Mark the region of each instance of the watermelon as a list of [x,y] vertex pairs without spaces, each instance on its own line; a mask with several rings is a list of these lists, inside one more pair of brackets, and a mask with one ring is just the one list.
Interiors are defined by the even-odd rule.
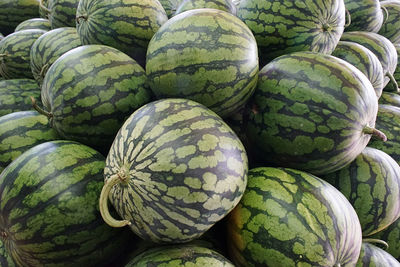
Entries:
[[125,267],[152,266],[167,266],[176,267],[195,266],[230,267],[235,267],[226,257],[211,249],[199,246],[183,244],[184,245],[177,245],[163,246],[152,248],[138,255],[126,264]]
[[28,19],[35,18],[39,17],[39,0],[0,0],[0,31],[3,35],[7,35],[14,32],[15,27],[20,23]]
[[399,109],[400,107],[400,95],[396,93],[390,92],[383,92],[381,96],[378,101],[379,104],[386,104],[398,107]]
[[34,79],[11,79],[9,80],[0,80],[0,116],[6,115],[10,113],[18,111],[22,111],[33,110],[31,97],[33,97],[40,101],[40,97],[41,93],[40,88]]
[[367,242],[363,242],[362,245],[359,259],[357,262],[356,267],[373,267],[378,266],[385,267],[400,267],[400,262],[396,260],[393,256],[386,251],[372,244]]
[[276,267],[297,266],[354,266],[359,256],[362,240],[361,227],[356,213],[346,198],[335,188],[327,182],[315,176],[305,172],[288,168],[257,167],[249,170],[247,187],[241,201],[229,215],[227,222],[227,239],[230,257],[236,266],[272,266]]
[[260,70],[258,84],[253,97],[246,108],[249,115],[246,131],[248,138],[256,150],[260,161],[278,166],[299,169],[315,174],[324,174],[338,170],[353,161],[369,142],[372,134],[385,139],[384,135],[374,128],[378,105],[377,97],[371,83],[366,76],[354,66],[345,61],[333,56],[312,52],[294,52],[277,58],[269,63]]
[[80,0],[47,0],[47,6],[48,18],[50,22],[51,28],[54,29],[62,27],[76,27],[76,17],[77,7]]
[[47,32],[38,38],[33,44],[31,48],[30,55],[30,65],[34,79],[41,85],[43,81],[45,75],[48,69],[54,62],[57,59],[63,54],[67,52],[72,49],[82,45],[78,34],[76,28],[70,27],[61,27]]
[[247,24],[254,34],[259,48],[260,65],[263,66],[273,59],[281,55],[297,51],[312,51],[330,54],[334,49],[338,42],[344,30],[345,22],[345,6],[343,0],[319,0],[289,1],[273,0],[269,1],[263,0],[241,0],[238,7],[237,16]]
[[77,30],[83,44],[104,44],[115,48],[125,53],[137,61],[144,68],[147,47],[150,40],[156,31],[168,20],[168,16],[159,1],[149,0],[129,0],[125,1],[117,0],[100,1],[94,0],[80,0],[76,14]]
[[182,0],[159,0],[159,1],[163,7],[168,17],[169,18],[173,16],[178,6]]
[[400,241],[399,243],[400,237],[400,218],[394,222],[386,228],[382,230],[371,236],[370,237],[371,239],[375,239],[384,241],[387,245],[386,251],[396,259],[400,262]]
[[62,140],[46,142],[29,149],[11,163],[0,175],[0,235],[6,250],[18,266],[96,266],[103,265],[119,254],[120,249],[135,239],[121,229],[115,229],[110,227],[103,222],[96,204],[103,184],[103,171],[105,164],[105,159],[101,154],[91,148],[76,142]]
[[7,79],[26,78],[33,78],[32,72],[30,66],[30,51],[31,47],[38,37],[47,32],[39,29],[30,29],[28,30],[24,30],[18,31],[8,35],[0,41],[0,74],[3,78]]
[[396,66],[395,70],[393,74],[393,78],[392,82],[390,82],[384,87],[384,91],[390,92],[395,91],[393,92],[399,93],[400,91],[398,87],[398,83],[400,82],[400,44],[396,44],[395,46],[398,57],[398,62]]
[[382,66],[379,60],[375,55],[375,54],[365,47],[357,43],[353,42],[343,41],[339,41],[339,42],[335,49],[332,53],[333,56],[340,58],[348,62],[356,67],[364,74],[365,74],[372,84],[375,90],[376,94],[378,98],[382,95],[383,87],[384,75]]
[[357,213],[362,229],[363,236],[368,236],[380,231],[388,226],[400,217],[400,166],[395,160],[386,153],[380,150],[371,147],[367,147],[349,164],[340,170],[320,177],[333,185],[347,198],[354,208]]
[[31,29],[39,29],[43,30],[48,31],[51,29],[49,20],[48,19],[38,18],[33,18],[24,21],[17,25],[14,31],[16,32],[17,31]]
[[[187,242],[199,237],[229,213],[239,201],[246,187],[248,164],[245,149],[237,136],[221,118],[203,105],[191,100],[170,98],[150,102],[133,113],[126,121],[117,134],[107,157],[104,173],[105,182],[100,199],[100,210],[105,221],[111,226],[120,227],[127,225],[141,238],[158,243],[180,243]],[[116,220],[108,214],[107,202],[108,198],[123,220]]]
[[146,77],[144,69],[134,60],[122,52],[112,47],[101,45],[85,45],[73,49],[65,53],[54,62],[48,70],[43,81],[41,96],[44,110],[36,109],[49,117],[50,124],[59,134],[62,138],[77,141],[92,147],[106,154],[116,134],[127,117],[139,107],[150,101],[151,97],[151,92],[146,85]]
[[5,267],[14,267],[16,266],[10,255],[6,252],[5,247],[2,241],[3,238],[0,235],[0,266]]
[[378,33],[387,38],[394,44],[400,44],[400,2],[396,0],[385,0],[380,2],[381,6],[387,11],[387,16],[382,26],[378,32]]
[[345,33],[341,36],[340,40],[345,41],[350,41],[358,43],[364,46],[373,52],[378,58],[382,65],[384,76],[385,74],[383,87],[385,87],[388,84],[390,80],[393,80],[393,74],[396,68],[397,64],[398,55],[395,46],[387,38],[377,33],[361,31],[350,31]]
[[222,117],[226,117],[238,110],[245,104],[254,91],[257,81],[258,67],[257,44],[252,33],[247,26],[234,15],[224,11],[210,8],[188,10],[171,18],[158,30],[149,43],[146,58],[146,69],[149,85],[158,98],[187,98],[205,105]]
[[176,15],[185,11],[193,9],[204,8],[212,8],[222,10],[233,14],[236,15],[237,9],[236,5],[230,0],[183,0],[178,6],[176,12],[173,14]]
[[384,15],[381,8],[381,2],[378,0],[344,0],[345,6],[349,13],[351,18],[351,22],[349,26],[345,28],[345,31],[355,31],[378,32],[383,24],[384,19]]
[[388,154],[400,165],[400,107],[398,107],[386,104],[379,104],[378,112],[376,119],[376,127],[380,129],[387,137],[387,141],[383,142],[378,139],[371,139],[367,146],[382,150]]
[[41,143],[59,139],[57,133],[48,124],[48,120],[46,116],[40,114],[36,111],[32,110],[33,111],[24,111],[14,112],[0,117],[0,172],[6,167],[15,159],[25,151]]
[[48,19],[50,12],[50,10],[48,8],[48,0],[39,0],[39,14],[40,18]]

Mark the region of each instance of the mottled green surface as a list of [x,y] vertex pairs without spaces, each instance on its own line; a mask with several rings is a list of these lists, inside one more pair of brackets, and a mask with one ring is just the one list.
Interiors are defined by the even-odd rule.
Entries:
[[103,44],[111,46],[127,54],[138,62],[141,66],[145,66],[145,57],[148,44],[155,32],[168,20],[168,16],[159,1],[147,0],[132,0],[128,1],[114,0],[103,1],[91,0],[81,0],[76,13],[77,19],[77,30],[83,44]]
[[48,69],[54,62],[57,59],[63,54],[67,52],[72,49],[82,45],[81,41],[75,27],[62,27],[50,31],[44,34],[37,39],[33,44],[31,48],[30,59],[30,65],[34,79],[40,84],[42,83],[45,75]]
[[381,104],[386,104],[395,106],[400,108],[400,96],[398,93],[390,92],[383,92],[381,96],[378,101],[380,105]]
[[76,27],[76,13],[79,0],[47,0],[47,7],[51,12],[47,15],[51,25],[51,28],[54,29],[62,27]]
[[354,208],[357,213],[362,229],[363,236],[368,236],[377,232],[385,228],[395,221],[400,215],[400,166],[396,161],[383,151],[370,147],[366,147],[356,158],[353,162],[336,172],[321,177],[336,187],[347,198]]
[[381,6],[387,10],[388,14],[388,16],[385,15],[385,20],[382,26],[378,32],[380,34],[384,36],[390,40],[393,44],[400,44],[400,2],[395,0],[386,0],[380,2]]
[[39,0],[0,0],[0,31],[3,35],[7,35],[13,32],[17,25],[25,20],[39,17]]
[[380,104],[379,107],[376,119],[376,128],[381,130],[388,137],[386,142],[374,138],[373,137],[367,145],[381,150],[385,152],[391,156],[395,161],[400,164],[400,107],[396,107],[391,105],[384,104]]
[[78,143],[69,141],[54,141],[41,144],[32,148],[24,153],[10,164],[2,173],[0,177],[0,238],[5,245],[7,251],[19,266],[97,266],[106,262],[118,253],[130,236],[118,229],[107,226],[101,218],[97,203],[103,183],[103,171],[105,164],[105,159],[100,153],[88,147]]
[[384,81],[383,86],[385,87],[389,82],[389,78],[386,74],[388,72],[393,74],[396,68],[397,64],[398,55],[395,46],[387,38],[377,33],[360,31],[350,31],[344,33],[341,37],[340,41],[349,41],[358,43],[364,46],[376,55],[382,65],[384,76],[385,74]]
[[390,92],[393,91],[397,94],[398,86],[399,88],[400,78],[400,44],[395,44],[395,46],[398,58],[397,64],[394,72],[393,75],[394,78],[397,83],[397,84],[391,81],[384,87],[384,91]]
[[182,0],[159,0],[159,1],[163,7],[166,12],[166,13],[169,19],[174,14],[178,6]]
[[212,8],[222,10],[233,14],[236,15],[237,9],[236,5],[230,0],[183,0],[179,5],[174,15],[181,13],[188,10],[200,8]]
[[78,47],[67,52],[57,59],[48,70],[42,84],[42,100],[44,108],[51,113],[50,123],[64,139],[78,141],[98,149],[107,152],[117,132],[127,117],[139,107],[150,101],[150,90],[146,86],[146,75],[142,67],[125,54],[111,47],[100,45],[88,45]]
[[270,1],[260,0],[241,0],[238,7],[237,16],[247,24],[254,34],[259,48],[259,53],[262,66],[274,58],[281,55],[297,51],[312,51],[330,54],[334,49],[344,30],[345,20],[345,7],[343,1],[333,0],[316,0],[294,1],[274,0]]
[[351,18],[351,22],[349,26],[344,29],[347,31],[357,31],[378,32],[382,25],[384,20],[384,13],[381,7],[381,2],[378,0],[344,0],[345,6],[349,13]]
[[0,116],[6,115],[10,113],[18,111],[22,111],[33,110],[31,98],[30,97],[34,97],[38,101],[40,101],[40,95],[41,93],[40,88],[37,83],[34,79],[12,79],[8,80],[0,80]]
[[272,266],[276,267],[297,266],[353,266],[358,258],[361,246],[361,228],[357,215],[351,205],[341,193],[328,183],[310,174],[293,169],[281,168],[260,167],[249,170],[248,184],[242,199],[228,217],[227,223],[228,233],[228,244],[231,258],[236,266]]
[[41,143],[59,139],[57,134],[54,129],[51,128],[48,122],[48,118],[33,110],[34,111],[24,111],[14,112],[0,117],[0,172],[17,157],[30,148]]
[[362,245],[359,259],[356,265],[354,266],[359,267],[399,267],[400,263],[390,254],[386,251],[372,244],[363,241]]
[[248,138],[259,152],[258,159],[262,162],[270,162],[281,167],[290,167],[307,171],[316,174],[322,174],[332,172],[341,168],[352,161],[365,148],[372,135],[363,133],[363,129],[367,126],[374,127],[378,106],[376,94],[368,78],[352,65],[338,58],[320,53],[306,52],[296,52],[279,57],[260,70],[258,85],[251,101],[247,107],[249,114],[247,129]]
[[125,265],[125,267],[148,267],[153,266],[176,267],[212,266],[213,267],[232,267],[234,266],[226,257],[211,249],[199,246],[189,245],[175,245],[173,246],[163,246],[150,249],[138,255]]
[[51,29],[50,23],[48,19],[38,18],[33,18],[24,21],[17,25],[16,29],[15,27],[15,32],[17,31],[31,29],[39,29],[43,30],[48,31]]
[[348,62],[356,67],[364,74],[365,74],[372,84],[375,90],[376,94],[378,98],[382,95],[384,75],[382,65],[379,60],[374,53],[365,47],[357,43],[353,42],[343,41],[339,41],[339,42],[335,49],[331,54]]
[[150,87],[158,98],[174,97],[191,99],[204,105],[223,117],[228,116],[243,106],[254,91],[257,80],[257,75],[259,69],[257,51],[257,45],[253,35],[246,25],[235,16],[227,12],[215,9],[203,8],[188,11],[177,15],[168,20],[154,36],[150,42],[147,52],[146,71]]
[[47,32],[39,29],[30,29],[28,30],[24,30],[12,33],[3,38],[0,42],[0,74],[4,79],[27,78],[33,78],[32,72],[30,66],[30,51],[31,47],[38,37]]
[[110,194],[110,201],[122,218],[131,221],[131,229],[144,239],[160,242],[184,242],[199,237],[227,214],[240,201],[246,185],[248,164],[246,153],[239,139],[220,117],[202,105],[190,100],[182,99],[165,99],[149,103],[138,110],[129,117],[118,133],[107,157],[105,172],[106,181],[114,174],[126,178],[125,182],[113,187]]
[[4,245],[1,239],[0,241],[0,266],[3,267],[15,267],[15,263],[14,262],[6,250]]
[[389,253],[395,258],[399,261],[400,261],[400,241],[399,243],[400,237],[400,219],[397,219],[396,221],[386,228],[379,232],[371,236],[370,238],[374,238],[385,241],[388,245],[388,248],[385,250]]

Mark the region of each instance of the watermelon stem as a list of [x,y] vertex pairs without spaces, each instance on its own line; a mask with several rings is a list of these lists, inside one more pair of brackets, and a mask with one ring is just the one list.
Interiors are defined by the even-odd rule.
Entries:
[[381,5],[381,7],[384,12],[382,12],[386,15],[383,17],[385,17],[383,21],[383,24],[386,23],[387,20],[389,16],[388,9],[387,11],[386,7]]
[[396,92],[399,93],[399,89],[398,84],[392,73],[388,72],[387,73],[386,75],[390,78],[390,80],[391,82],[395,88]]
[[82,16],[77,16],[76,19],[76,23],[79,24],[80,23],[80,19],[84,19],[86,22],[87,18],[87,15],[80,15]]
[[385,142],[387,139],[386,135],[382,132],[381,131],[369,126],[365,126],[363,129],[363,133],[368,134],[370,134]]
[[350,26],[351,22],[351,15],[348,9],[347,8],[345,9],[346,15],[346,22],[344,26],[345,28],[349,26]]
[[52,11],[43,4],[43,0],[40,0],[39,3],[40,8],[46,13],[48,14],[52,13],[50,12]]
[[362,240],[363,242],[374,243],[378,244],[383,245],[383,246],[385,250],[388,249],[389,246],[388,243],[383,240],[371,238],[363,238]]
[[100,195],[99,202],[99,206],[101,215],[103,219],[109,226],[114,227],[122,227],[127,225],[131,225],[131,222],[128,220],[117,220],[113,218],[109,211],[108,206],[108,200],[109,194],[113,186],[118,184],[124,181],[123,176],[122,178],[118,172],[117,174],[113,175],[108,179],[105,182]]
[[31,98],[33,108],[39,113],[43,115],[44,115],[49,118],[49,119],[53,117],[53,114],[47,111],[46,111],[38,106],[35,98],[31,96],[30,98]]
[[41,69],[39,75],[40,77],[44,78],[45,74],[47,71],[49,67],[49,65],[47,62]]

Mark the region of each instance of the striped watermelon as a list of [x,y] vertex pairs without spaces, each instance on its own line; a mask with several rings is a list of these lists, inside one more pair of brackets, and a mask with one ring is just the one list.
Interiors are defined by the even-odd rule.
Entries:
[[31,96],[39,100],[41,92],[39,87],[35,80],[31,79],[12,79],[8,80],[0,80],[0,116],[6,115],[10,113],[18,111],[22,111],[33,110]]
[[13,32],[17,25],[25,20],[39,17],[39,0],[0,0],[0,31],[3,35],[7,35]]
[[260,167],[249,170],[248,183],[242,199],[229,216],[226,224],[228,233],[227,240],[231,258],[236,266],[272,266],[276,267],[297,266],[354,266],[359,256],[362,241],[361,228],[357,215],[349,202],[340,192],[324,180],[304,172],[287,168]]
[[247,108],[249,115],[247,130],[248,138],[258,151],[260,160],[279,166],[295,168],[317,174],[323,174],[335,171],[350,163],[365,147],[371,138],[371,134],[385,138],[383,134],[374,128],[378,105],[376,94],[370,82],[364,74],[351,64],[333,56],[312,52],[294,52],[277,58],[265,66],[260,71],[258,84],[253,97]]
[[178,6],[176,12],[173,14],[176,15],[185,11],[194,9],[203,8],[212,8],[222,10],[233,14],[236,15],[237,9],[236,5],[230,0],[183,0]]
[[65,139],[78,141],[106,153],[120,127],[128,116],[139,107],[150,101],[151,92],[146,86],[146,77],[144,69],[128,56],[114,48],[102,45],[88,45],[75,48],[65,53],[54,62],[48,70],[44,79],[41,92],[42,101],[46,114],[49,118],[51,126]]
[[72,49],[82,45],[78,34],[76,28],[70,27],[62,27],[50,31],[44,34],[37,39],[33,44],[31,48],[30,57],[30,65],[34,79],[40,84],[42,84],[45,75],[48,69],[54,62],[57,59],[63,54]]
[[340,40],[345,41],[349,41],[359,43],[367,48],[377,56],[382,65],[384,76],[385,74],[383,87],[385,87],[391,79],[393,80],[392,76],[396,68],[397,64],[398,55],[395,46],[387,38],[379,34],[371,32],[359,31],[351,31],[343,33]]
[[14,267],[16,266],[10,255],[6,251],[5,246],[2,241],[2,239],[0,236],[0,266],[5,267]]
[[359,267],[379,267],[377,266],[386,267],[400,267],[400,262],[396,260],[393,256],[386,251],[374,245],[367,242],[363,242],[362,245],[359,259],[356,265],[354,266]]
[[128,233],[110,227],[105,224],[100,215],[97,203],[103,182],[103,171],[105,164],[105,159],[101,154],[91,148],[76,142],[59,140],[43,143],[28,150],[12,162],[0,175],[0,237],[5,246],[7,253],[11,255],[17,266],[96,266],[103,265],[112,258],[118,256],[119,251],[129,242],[133,240]]
[[116,0],[101,1],[93,0],[81,0],[77,9],[76,15],[77,19],[77,30],[83,44],[104,44],[115,48],[125,53],[137,61],[143,68],[145,63],[145,57],[148,44],[155,32],[168,20],[168,16],[159,1],[149,0],[126,0],[128,1]]
[[381,96],[378,101],[380,105],[381,104],[386,104],[398,107],[400,108],[400,95],[396,93],[390,92],[383,92]]
[[387,246],[386,251],[400,262],[400,218],[386,228],[371,236],[370,238],[373,239],[381,240],[387,243]]
[[316,0],[294,1],[273,0],[269,1],[263,0],[241,0],[237,12],[237,16],[247,24],[254,34],[258,44],[261,66],[263,66],[275,57],[292,52],[299,51],[312,51],[330,54],[334,49],[338,42],[344,30],[345,20],[345,6],[343,0]]
[[211,249],[199,246],[184,244],[186,245],[161,246],[150,249],[134,257],[125,267],[152,266],[171,266],[177,267],[194,266],[225,267],[235,267],[226,257]]
[[39,0],[39,17],[41,18],[48,19],[48,14],[49,16],[50,10],[48,8],[48,0]]
[[31,29],[39,29],[43,30],[48,31],[51,29],[49,20],[48,19],[38,18],[33,18],[24,21],[17,25],[15,29],[15,33],[17,31]]
[[[243,145],[235,134],[223,120],[208,108],[192,100],[171,98],[148,103],[133,113],[126,121],[116,136],[108,155],[104,172],[105,182],[100,199],[100,210],[105,221],[112,226],[121,227],[128,224],[137,235],[146,240],[161,243],[182,243],[198,238],[231,211],[239,201],[245,189],[247,180],[247,157]],[[119,221],[111,218],[106,207],[108,198],[123,220]]]
[[76,17],[77,7],[80,0],[47,0],[48,18],[50,22],[52,29],[63,27],[76,27]]
[[333,56],[340,58],[348,62],[356,67],[364,74],[365,74],[372,84],[375,90],[376,94],[378,98],[382,95],[383,87],[384,75],[382,66],[379,60],[375,55],[375,54],[365,47],[357,43],[353,42],[343,41],[339,41],[339,42],[335,49],[332,53]]
[[391,91],[400,92],[399,88],[398,87],[398,83],[400,83],[400,44],[395,45],[395,46],[398,57],[398,62],[396,66],[395,70],[393,74],[394,81],[390,82],[385,86],[384,91],[391,92]]
[[384,15],[381,8],[381,2],[378,0],[344,0],[345,6],[349,13],[351,17],[351,21],[350,26],[346,27],[345,31],[357,31],[378,32],[383,24],[384,19]]
[[366,147],[351,163],[338,171],[321,177],[336,187],[347,198],[354,208],[357,213],[362,229],[363,236],[368,236],[380,231],[388,226],[396,220],[400,215],[400,166],[396,161],[383,151],[370,147]]
[[376,119],[376,127],[380,129],[387,137],[387,141],[383,142],[377,139],[371,139],[367,145],[383,151],[390,155],[396,162],[400,164],[400,111],[400,107],[396,107],[391,105],[383,104],[379,104],[378,112]]
[[37,145],[45,142],[59,139],[56,132],[48,124],[48,120],[46,116],[40,114],[33,110],[31,111],[24,111],[14,112],[0,117],[0,172],[6,167],[15,159],[25,151]]
[[0,74],[3,78],[7,79],[24,78],[33,78],[32,72],[30,66],[30,50],[33,43],[43,34],[47,32],[39,29],[32,29],[26,30],[18,31],[8,35],[0,41]]
[[385,0],[380,2],[381,6],[387,11],[387,16],[384,23],[383,24],[378,33],[387,38],[394,44],[400,44],[400,2],[396,0]]
[[168,18],[172,17],[176,10],[178,6],[182,0],[159,0],[159,1],[163,7],[167,14]]
[[149,43],[146,59],[146,72],[149,84],[152,90],[158,98],[174,97],[191,99],[208,107],[222,117],[226,117],[233,113],[245,104],[253,92],[257,81],[257,75],[259,70],[256,39],[246,25],[235,16],[225,11],[207,8],[190,10],[174,16],[158,30]]

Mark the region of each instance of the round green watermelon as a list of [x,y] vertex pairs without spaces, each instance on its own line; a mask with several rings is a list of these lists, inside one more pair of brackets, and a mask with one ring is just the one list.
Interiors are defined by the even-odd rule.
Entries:
[[383,24],[384,18],[384,13],[381,6],[382,1],[376,0],[344,0],[345,6],[350,15],[351,21],[349,26],[345,28],[345,31],[355,31],[378,32]]
[[38,18],[33,18],[24,21],[17,25],[17,26],[14,31],[16,32],[17,31],[29,29],[41,29],[47,31],[51,30],[51,28],[50,23],[48,19]]
[[194,9],[203,8],[212,8],[222,10],[233,14],[236,15],[237,9],[236,5],[230,0],[183,0],[178,6],[174,14],[175,15],[176,15],[185,11]]

